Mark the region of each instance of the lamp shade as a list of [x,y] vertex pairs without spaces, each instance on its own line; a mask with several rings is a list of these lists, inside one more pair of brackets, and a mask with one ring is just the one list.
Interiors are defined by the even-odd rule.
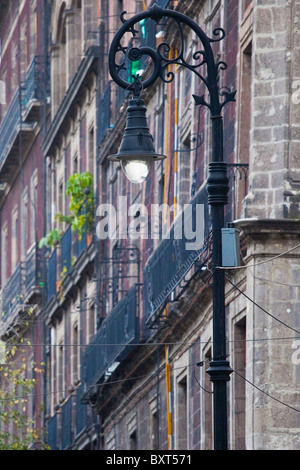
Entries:
[[151,168],[153,162],[159,160],[166,158],[165,156],[155,152],[152,134],[151,136],[147,122],[145,102],[140,98],[132,98],[127,109],[127,117],[125,131],[117,154],[109,156],[109,160],[116,161],[120,161],[123,170],[128,179],[134,184],[142,183],[146,178]]

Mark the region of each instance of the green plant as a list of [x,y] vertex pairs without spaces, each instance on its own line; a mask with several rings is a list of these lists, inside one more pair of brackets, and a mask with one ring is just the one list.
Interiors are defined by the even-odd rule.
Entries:
[[41,248],[44,246],[54,246],[60,243],[61,241],[61,236],[60,231],[56,228],[47,233],[45,237],[41,238],[39,242],[39,248]]
[[[65,223],[69,225],[71,224],[72,230],[77,232],[80,241],[84,231],[91,232],[94,222],[94,202],[93,181],[93,175],[89,172],[72,174],[66,184],[66,195],[70,197],[69,208],[69,214],[67,215],[60,213],[56,214],[55,219],[60,224]],[[62,232],[58,227],[48,233],[39,241],[39,247],[48,246],[54,246],[61,241]]]
[[[2,343],[2,349],[0,369],[0,450],[29,450],[33,444],[37,445],[39,449],[47,449],[49,448],[43,441],[42,435],[45,430],[37,428],[35,420],[29,416],[29,398],[34,391],[36,383],[36,378],[30,378],[32,371],[28,369],[28,354],[26,354],[28,347],[32,348],[31,343],[23,338],[18,340],[19,345]],[[35,377],[44,372],[42,368],[45,364],[41,363],[40,366],[34,365],[34,371]],[[23,349],[22,344],[27,345]],[[41,406],[41,412],[43,411]]]

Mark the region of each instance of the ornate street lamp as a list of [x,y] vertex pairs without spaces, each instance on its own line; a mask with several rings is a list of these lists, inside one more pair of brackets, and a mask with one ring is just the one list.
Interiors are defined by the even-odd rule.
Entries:
[[165,156],[156,153],[154,148],[153,139],[147,124],[146,112],[146,108],[140,95],[141,89],[141,82],[135,76],[133,88],[133,97],[130,101],[127,111],[127,120],[124,135],[117,155],[110,155],[109,159],[113,161],[120,161],[123,170],[128,179],[133,183],[142,183],[147,177],[153,162],[165,158]]
[[[228,450],[227,409],[227,386],[232,370],[227,360],[225,324],[225,293],[224,270],[218,269],[222,264],[222,244],[221,231],[224,226],[224,207],[228,201],[228,185],[227,166],[223,159],[223,119],[221,113],[225,104],[235,100],[235,93],[227,89],[220,90],[218,84],[219,70],[227,68],[225,62],[215,62],[211,44],[223,40],[226,32],[220,28],[213,30],[213,38],[209,38],[195,21],[180,12],[162,8],[155,4],[150,8],[126,21],[124,17],[125,11],[121,16],[122,25],[112,41],[109,53],[109,68],[112,79],[121,87],[133,91],[133,98],[129,104],[126,128],[118,154],[109,157],[114,160],[120,160],[124,171],[132,182],[138,183],[145,179],[153,161],[166,157],[156,154],[153,145],[153,140],[146,123],[146,111],[141,96],[142,90],[152,85],[159,78],[169,84],[174,78],[174,73],[167,71],[169,65],[176,64],[187,68],[198,76],[205,86],[210,97],[207,101],[204,96],[194,96],[196,104],[206,106],[211,111],[212,129],[212,160],[209,164],[209,176],[207,181],[208,201],[211,207],[211,220],[213,240],[212,258],[213,268],[213,355],[208,372],[213,383],[214,415],[214,450]],[[151,19],[158,23],[164,18],[172,18],[176,23],[181,44],[177,57],[169,59],[170,46],[166,43],[162,43],[155,49],[147,46],[135,47],[124,47],[121,42],[124,36],[129,33],[135,39],[139,31],[134,27],[147,18]],[[144,55],[152,59],[152,69],[150,74],[144,81],[136,77],[131,84],[122,78],[122,70],[126,69],[124,61],[117,62],[116,56],[121,53],[131,61],[140,60]],[[192,29],[201,42],[203,49],[193,53],[194,64],[189,64],[184,57],[184,43],[183,24]],[[206,69],[206,76],[203,75],[202,69]]]

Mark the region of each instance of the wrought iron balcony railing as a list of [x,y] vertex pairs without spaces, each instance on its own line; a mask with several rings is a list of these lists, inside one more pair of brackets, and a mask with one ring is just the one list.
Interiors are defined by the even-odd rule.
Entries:
[[21,120],[21,106],[20,102],[21,98],[21,90],[22,89],[18,88],[15,93],[9,105],[8,109],[0,127],[0,139],[1,143],[0,156],[0,171],[2,167],[8,152],[16,136],[19,131]]
[[[207,195],[206,188],[203,188],[193,199],[190,203],[190,207],[183,211],[179,222],[181,229],[176,236],[174,223],[167,237],[163,238],[158,247],[150,257],[144,269],[144,319],[146,324],[153,320],[155,316],[164,305],[171,294],[181,282],[198,259],[201,253],[205,248],[205,241],[209,232],[208,209]],[[194,227],[189,233],[195,232],[196,228],[198,234],[203,233],[203,238],[200,244],[196,237],[194,242],[187,235],[187,226]],[[202,205],[203,209],[203,219],[196,219],[196,213],[198,205]],[[195,226],[196,220],[201,224],[200,228]]]
[[42,263],[41,252],[39,249],[37,244],[34,244],[29,253],[27,254],[25,266],[26,266],[25,271],[25,286],[26,296],[28,296],[32,291],[40,289],[42,281]]
[[72,426],[73,422],[72,416],[73,408],[73,396],[70,396],[68,400],[61,406],[61,448],[62,450],[66,450],[68,448],[72,445],[73,435],[73,430]]
[[27,122],[23,119],[22,112],[22,97],[23,91],[20,85],[16,91],[9,105],[5,116],[0,127],[0,140],[1,144],[0,153],[0,183],[7,183],[7,180],[11,178],[19,164],[19,160],[20,142],[17,138],[21,132],[23,146],[28,146],[34,134],[35,122]]
[[61,272],[69,272],[71,268],[72,262],[72,233],[71,226],[69,226],[67,230],[65,232],[61,240],[61,258],[60,262],[61,266]]
[[49,420],[47,424],[47,442],[50,448],[50,450],[59,450],[58,441],[58,416],[59,415],[55,414]]
[[77,436],[81,433],[93,423],[92,414],[92,409],[81,402],[83,396],[84,390],[84,389],[83,385],[81,385],[77,388],[76,393],[76,436]]
[[37,80],[37,62],[36,58],[34,58],[28,70],[25,83],[23,98],[23,104],[26,108],[32,100],[37,99],[38,95],[37,96],[38,91]]
[[82,400],[85,403],[94,393],[94,387],[104,378],[105,374],[110,374],[110,368],[125,359],[132,347],[131,344],[139,339],[138,304],[138,286],[134,285],[129,289],[128,293],[114,308],[104,321],[97,333],[85,350],[83,354],[84,366],[84,383],[85,391]]
[[47,278],[47,287],[48,301],[50,301],[52,297],[56,294],[57,290],[57,250],[55,249],[52,253],[48,261]]
[[87,406],[81,402],[84,389],[82,384],[76,390],[74,394],[69,397],[60,407],[59,411],[50,418],[47,424],[47,442],[51,450],[66,450],[72,448],[77,437],[95,423],[92,408]]
[[80,240],[77,234],[73,232],[70,225],[66,230],[61,239],[61,243],[52,252],[48,260],[47,267],[48,265],[47,274],[47,282],[48,288],[47,287],[48,296],[47,294],[48,303],[58,291],[58,284],[63,281],[64,276],[69,273],[76,262],[85,251],[93,242],[93,235],[84,230]]
[[22,100],[24,115],[24,119],[27,120],[34,119],[34,120],[39,118],[39,108],[40,102],[39,89],[40,89],[38,77],[38,60],[35,56],[29,68],[26,76],[25,83],[23,89]]
[[24,294],[24,271],[25,267],[23,263],[20,263],[4,287],[2,293],[2,320],[7,321],[20,306],[23,302]]
[[110,129],[111,122],[111,89],[109,83],[103,94],[99,97],[98,110],[97,134],[97,140],[98,146],[105,136],[107,130]]

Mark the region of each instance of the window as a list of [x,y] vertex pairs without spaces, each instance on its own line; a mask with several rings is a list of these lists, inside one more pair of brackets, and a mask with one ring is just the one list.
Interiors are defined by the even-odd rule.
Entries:
[[74,174],[78,173],[78,167],[79,169],[78,162],[78,154],[76,154],[73,159],[73,174]]
[[76,321],[73,326],[72,337],[72,360],[73,384],[74,384],[78,381],[79,377],[79,355],[80,357],[79,350],[79,339],[78,322]]
[[56,199],[57,195],[57,188],[56,184],[57,179],[54,160],[53,159],[51,163],[49,166],[49,174],[50,190],[51,194],[49,196],[51,203],[50,213],[50,217],[48,221],[49,227],[49,229],[52,228],[52,224],[57,211],[57,203]]
[[245,450],[245,414],[246,392],[246,383],[244,379],[246,372],[246,317],[244,317],[234,324],[234,369],[238,373],[234,375],[234,397],[235,415],[234,438],[235,450]]
[[185,375],[181,380],[177,382],[177,393],[176,408],[177,412],[176,427],[176,449],[180,449],[184,450],[188,449],[188,419],[187,388],[187,378]]
[[154,450],[158,450],[159,448],[159,410],[158,397],[157,395],[151,400],[150,405],[150,423],[151,449]]
[[21,241],[20,239],[21,243],[20,242],[21,248],[21,259],[25,259],[27,248],[27,239],[28,217],[28,195],[27,190],[26,188],[22,195],[21,208]]
[[250,112],[246,113],[241,110],[247,109],[250,110],[251,108],[251,87],[252,65],[252,44],[253,43],[249,42],[246,47],[242,49],[241,57],[240,70],[240,80],[241,84],[240,89],[240,102],[243,109],[240,109],[239,130],[239,161],[242,163],[248,163],[249,159],[250,137],[250,120],[251,116]]
[[151,415],[151,449],[156,450],[160,449],[159,448],[159,429],[158,414],[157,412],[153,412]]
[[89,46],[91,46],[95,40],[97,36],[97,2],[94,0],[85,0],[85,6],[82,11],[83,11],[83,38],[84,50],[87,50]]
[[242,7],[247,9],[245,15],[245,10],[240,11],[241,24],[239,33],[240,37],[239,66],[239,95],[237,100],[238,104],[238,110],[237,149],[237,161],[240,165],[241,173],[236,175],[234,187],[235,197],[234,211],[233,218],[235,219],[240,217],[242,210],[242,203],[248,192],[248,178],[247,165],[249,162],[250,136],[251,126],[251,112],[245,113],[245,109],[251,110],[252,92],[252,41],[253,19],[251,6],[253,2],[244,1]]
[[96,323],[95,312],[96,314],[95,306],[93,303],[88,309],[88,320],[87,318],[88,324],[87,326],[88,330],[88,340],[90,341],[93,337],[95,333],[96,329]]
[[[52,40],[53,46],[51,50],[52,57],[51,58],[51,70],[52,114],[54,115],[64,96],[67,86],[67,81],[66,38],[66,19],[65,12],[66,6],[65,2],[62,2],[57,18],[57,22],[53,26],[53,35]],[[56,14],[54,9],[53,15],[55,18]]]
[[95,173],[95,146],[94,131],[94,127],[93,127],[89,130],[88,141],[88,171],[93,174]]
[[62,179],[59,184],[58,191],[58,203],[57,205],[59,214],[64,212],[63,206],[64,202],[64,185]]
[[108,434],[106,438],[105,446],[105,450],[115,450],[116,448],[116,443],[115,428],[113,428]]
[[137,433],[135,429],[130,435],[129,437],[130,443],[130,450],[137,450],[138,446],[137,448]]
[[20,45],[20,63],[21,81],[25,80],[27,70],[28,62],[28,38],[27,25],[24,20],[22,26],[21,24]]
[[37,28],[37,0],[31,0],[30,11],[30,62],[32,61],[35,55],[36,49]]
[[2,365],[6,363],[6,343],[4,341],[0,340],[0,365]]
[[178,202],[179,206],[183,209],[184,205],[189,203],[191,196],[191,161],[190,142],[191,138],[189,133],[187,137],[183,142],[181,150],[178,154]]
[[18,67],[17,63],[18,51],[18,44],[13,43],[12,46],[11,66],[11,87],[14,93],[17,87],[18,77]]
[[37,187],[38,183],[37,172],[34,172],[33,176],[31,177],[30,186],[30,243],[33,244],[36,240],[37,217]]
[[1,117],[2,122],[4,118],[7,110],[7,70],[6,66],[5,66],[2,71],[0,85],[0,101],[1,107],[0,105]]
[[58,347],[58,353],[57,351],[58,356],[57,361],[57,374],[58,372],[57,379],[57,387],[58,397],[60,401],[63,400],[64,394],[64,352],[63,341],[61,340]]
[[133,414],[129,420],[127,427],[129,439],[129,450],[136,450],[138,449],[137,430],[137,418],[136,414]]
[[7,226],[6,222],[3,228],[2,227],[1,238],[1,287],[3,288],[5,285],[7,281],[7,248],[8,250],[7,241]]
[[11,269],[12,273],[14,272],[17,266],[18,258],[18,247],[19,243],[18,236],[18,210],[16,207],[13,212],[12,219],[12,239],[11,244],[12,242],[11,261]]

